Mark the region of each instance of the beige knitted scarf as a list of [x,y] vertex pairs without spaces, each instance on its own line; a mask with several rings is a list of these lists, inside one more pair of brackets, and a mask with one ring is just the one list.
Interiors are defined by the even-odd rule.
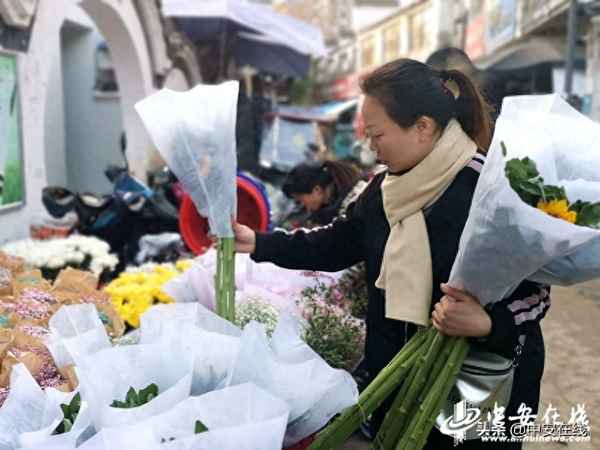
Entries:
[[478,147],[462,129],[457,120],[451,120],[432,151],[425,159],[407,173],[400,175],[387,174],[382,184],[384,210],[391,229],[386,245],[380,274],[376,282],[378,288],[385,289],[386,305],[386,317],[422,325],[429,324],[430,307],[432,299],[432,266],[429,242],[423,211],[440,197],[457,175],[470,162]]

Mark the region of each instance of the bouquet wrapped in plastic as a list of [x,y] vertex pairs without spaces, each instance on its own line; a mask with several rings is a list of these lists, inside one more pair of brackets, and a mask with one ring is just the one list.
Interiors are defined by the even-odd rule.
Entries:
[[57,367],[62,368],[75,364],[77,360],[84,356],[95,353],[100,350],[112,347],[95,305],[90,304],[62,306],[49,320],[50,335],[46,344],[53,357]]
[[[545,205],[549,205],[555,193],[548,185],[565,191],[565,214],[576,201],[593,203],[600,202],[600,126],[575,110],[557,95],[513,97],[505,99],[501,114],[496,124],[495,136],[474,195],[468,221],[462,235],[459,251],[448,283],[465,288],[485,304],[505,298],[525,279],[556,285],[569,285],[600,276],[600,215],[594,227],[578,225],[576,216],[570,221],[558,214],[549,214]],[[525,202],[507,178],[507,161],[527,158],[537,166],[538,176],[530,178],[540,186],[539,176],[546,187],[539,192],[547,201],[533,206]],[[537,195],[535,185],[528,185],[526,179],[521,188]]]
[[300,323],[289,315],[283,314],[271,339],[268,338],[263,327],[257,323],[249,323],[243,331],[198,304],[182,304],[160,305],[151,308],[141,319],[142,342],[149,343],[161,342],[169,347],[178,348],[194,357],[192,394],[201,394],[219,388],[247,383],[252,383],[286,402],[290,408],[289,422],[286,433],[285,445],[291,445],[319,430],[337,413],[356,402],[358,395],[356,383],[347,372],[332,368],[301,339]]
[[[90,420],[86,403],[79,403],[76,413],[67,418],[65,414],[66,406],[74,403],[73,398],[79,394],[75,391],[68,393],[61,392],[52,388],[47,388],[44,392],[23,364],[14,365],[11,375],[11,390],[7,399],[0,411],[0,449],[5,450],[20,448],[40,449],[52,446],[61,447],[74,447],[81,435],[89,431]],[[64,425],[65,419],[70,421],[66,428]]]
[[233,80],[217,86],[200,85],[185,93],[163,89],[138,103],[136,108],[158,150],[191,197],[200,214],[208,218],[211,233],[219,238],[218,246],[219,258],[216,281],[217,312],[222,316],[234,321],[235,284],[234,279],[234,242],[231,222],[237,213],[236,169],[237,163],[235,133],[237,104],[239,85]]
[[[190,354],[157,343],[156,345],[136,345],[105,349],[78,361],[77,372],[80,382],[80,391],[83,399],[88,403],[94,427],[98,430],[107,427],[131,424],[166,411],[190,396],[192,376],[192,362]],[[140,393],[155,385],[152,397],[145,395],[146,402],[138,401],[130,402],[130,393],[132,389]],[[126,407],[122,402],[129,403]]]
[[301,339],[299,323],[293,317],[283,314],[280,319],[270,342],[263,327],[256,323],[251,323],[245,328],[241,337],[240,348],[236,359],[228,375],[227,386],[251,382],[268,391],[287,402],[290,408],[289,422],[284,442],[286,446],[292,445],[316,432],[327,424],[331,418],[344,409],[356,403],[358,396],[358,390],[355,382],[349,373],[343,370],[332,368]]
[[105,429],[84,444],[80,450],[109,450],[118,448],[136,450],[185,450],[189,449],[202,450],[281,450],[289,409],[286,403],[254,385],[249,383],[212,392],[196,397],[190,397],[164,413],[128,426]]
[[[23,364],[15,366],[9,397],[0,409],[0,450],[15,450],[20,446],[38,450],[60,450],[117,448],[150,449],[154,448],[243,449],[264,450],[293,444],[313,434],[344,408],[354,403],[358,395],[356,384],[347,372],[331,368],[301,340],[298,322],[284,315],[270,341],[260,324],[250,322],[243,330],[196,303],[155,305],[142,316],[139,343],[101,349],[84,339],[81,346],[74,345],[78,336],[86,337],[97,328],[89,309],[78,305],[66,306],[55,323],[57,355],[64,359],[73,359],[79,384],[78,391],[64,394],[50,390],[42,391]],[[60,425],[65,432],[58,436],[53,433]],[[196,435],[197,428],[204,431]]]
[[176,304],[153,307],[142,318],[141,333],[141,344],[161,344],[187,354],[193,359],[193,370],[191,390],[192,395],[204,394],[223,386],[229,370],[236,358],[239,347],[241,331],[227,321],[204,309],[201,305],[193,304]]

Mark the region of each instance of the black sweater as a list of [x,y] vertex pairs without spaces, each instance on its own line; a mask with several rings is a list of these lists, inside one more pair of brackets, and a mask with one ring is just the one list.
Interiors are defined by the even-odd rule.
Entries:
[[[301,229],[291,233],[280,231],[268,234],[257,234],[255,252],[251,257],[258,262],[270,261],[284,268],[326,271],[339,271],[362,261],[366,263],[368,291],[367,336],[365,355],[370,376],[375,376],[393,357],[416,331],[416,325],[385,318],[385,291],[374,287],[380,271],[384,250],[390,230],[383,206],[381,186],[385,174],[381,173],[375,176],[369,185],[347,212],[346,216],[336,219],[331,225],[311,230]],[[537,399],[543,367],[543,344],[539,323],[549,307],[549,288],[525,280],[512,295],[488,308],[492,323],[491,335],[482,340],[472,340],[472,345],[513,358],[520,356],[520,365],[516,375],[527,371],[527,389],[537,393],[535,397],[530,397],[531,407],[537,408]],[[432,306],[443,297],[439,284],[447,281],[457,252],[461,234],[467,219],[479,173],[470,166],[460,172],[447,190],[424,215],[430,243],[433,277]],[[519,392],[519,382],[515,379],[513,397],[523,398],[524,392]],[[538,349],[531,352],[526,349]],[[522,345],[526,341],[525,350]]]

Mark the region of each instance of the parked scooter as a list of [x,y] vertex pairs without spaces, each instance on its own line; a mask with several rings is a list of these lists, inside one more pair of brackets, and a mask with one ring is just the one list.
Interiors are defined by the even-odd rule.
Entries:
[[63,187],[47,187],[43,189],[42,200],[49,214],[54,217],[59,218],[71,211],[75,212],[78,218],[76,228],[79,233],[97,237],[109,243],[111,250],[119,256],[120,262],[117,271],[134,262],[139,249],[139,239],[145,235],[169,232],[178,232],[178,209],[175,194],[171,191],[176,182],[171,176],[151,177],[155,180],[152,188],[143,183],[130,174],[127,164],[123,166],[109,165],[104,173],[114,186],[111,195],[98,195],[91,193],[74,193]]

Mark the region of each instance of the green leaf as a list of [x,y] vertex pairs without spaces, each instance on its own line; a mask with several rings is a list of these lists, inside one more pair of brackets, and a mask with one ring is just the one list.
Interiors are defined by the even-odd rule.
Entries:
[[64,417],[63,421],[60,423],[53,433],[54,435],[66,433],[70,431],[76,419],[80,409],[81,401],[81,397],[78,392],[73,398],[69,404],[61,404],[60,407]]
[[195,422],[195,426],[194,433],[196,434],[200,434],[209,430],[208,429],[200,420],[198,420]]
[[65,404],[61,404],[60,407],[62,411],[64,417],[67,418],[71,417],[71,411],[70,406]]
[[79,413],[81,405],[81,397],[80,393],[77,393],[73,398],[71,401],[69,406],[70,412],[76,416]]
[[543,188],[539,184],[535,182],[524,181],[520,183],[519,188],[520,186],[520,191],[530,194],[537,197],[542,197],[543,192]]
[[541,178],[536,165],[534,161],[527,157],[520,160],[518,159],[512,159],[507,162],[505,169],[509,180],[520,181],[524,181],[537,179],[539,177]]
[[139,392],[139,400],[145,404],[146,403],[147,403],[158,395],[158,387],[156,384],[152,384],[147,387]]
[[579,202],[576,209],[572,207],[570,209],[577,211],[577,217],[576,224],[578,225],[590,227],[597,227],[600,223],[600,203]]
[[122,408],[133,408],[141,406],[147,403],[157,396],[159,392],[157,384],[152,384],[137,392],[132,386],[128,391],[124,402],[118,400],[114,400],[111,405],[111,407]]
[[69,419],[64,419],[63,421],[64,433],[69,433],[67,432],[71,431],[73,424]]
[[550,185],[543,185],[544,196],[546,197],[546,201],[557,200],[568,200],[567,197],[566,192],[563,187],[556,186]]
[[136,406],[140,403],[139,399],[140,400],[136,390],[132,387],[131,386],[127,393],[126,398],[126,403],[132,406],[132,407]]

